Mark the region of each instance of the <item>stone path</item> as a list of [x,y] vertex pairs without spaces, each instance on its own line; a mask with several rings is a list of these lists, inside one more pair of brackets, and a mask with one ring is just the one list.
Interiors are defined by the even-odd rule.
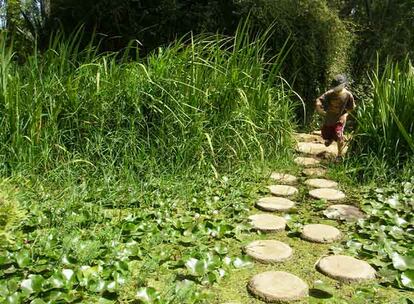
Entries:
[[292,196],[298,193],[298,189],[292,186],[282,185],[270,185],[272,186],[268,186],[268,188],[273,195],[280,196]]
[[266,197],[262,198],[257,201],[256,206],[257,208],[262,210],[271,212],[278,211],[287,211],[294,207],[295,203],[295,202],[288,199],[287,198],[279,197],[271,196],[273,197]]
[[265,263],[280,262],[284,261],[288,259],[292,256],[293,252],[292,248],[288,245],[282,242],[274,240],[258,240],[252,242],[245,247],[246,254],[250,256],[257,261]]
[[[344,201],[344,204],[332,205],[321,213],[321,220],[323,215],[331,219],[346,220],[355,220],[365,215],[355,206],[345,204],[346,200],[346,194],[340,190],[337,182],[323,178],[327,170],[321,166],[321,159],[316,158],[336,153],[332,147],[325,147],[318,133],[308,134],[298,133],[294,136],[298,140],[297,151],[303,156],[298,156],[294,161],[303,168],[303,174],[309,177],[303,183],[307,190],[308,198],[330,201]],[[263,301],[272,303],[289,302],[299,300],[305,300],[309,293],[309,284],[294,274],[281,271],[267,271],[253,276],[247,284],[249,292],[254,296]],[[256,240],[244,246],[244,252],[258,262],[263,263],[282,263],[294,256],[294,248],[277,240],[277,232],[286,230],[286,220],[281,216],[274,215],[270,213],[261,213],[250,215],[249,219],[254,230],[271,233],[276,233],[271,235],[269,240]],[[346,282],[370,280],[375,279],[376,272],[368,263],[349,256],[333,255],[319,258],[314,269],[325,275],[339,281]],[[281,184],[267,186],[273,196],[260,198],[256,203],[256,207],[262,211],[282,213],[287,211],[296,206],[295,200],[299,192],[298,188],[291,185],[301,184],[301,178],[282,172],[273,172],[269,178]],[[301,234],[303,241],[318,243],[331,243],[339,240],[344,236],[336,227],[317,223],[313,223],[303,226]],[[311,205],[302,205],[301,209]]]

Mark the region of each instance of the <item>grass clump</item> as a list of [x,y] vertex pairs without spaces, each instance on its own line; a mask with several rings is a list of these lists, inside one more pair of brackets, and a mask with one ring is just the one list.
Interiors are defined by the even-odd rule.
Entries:
[[251,34],[247,26],[241,26],[234,37],[212,36],[192,37],[156,51],[143,60],[128,60],[126,54],[133,51],[132,47],[123,53],[98,54],[92,45],[81,51],[79,47],[79,34],[75,34],[69,41],[60,40],[60,36],[51,41],[50,49],[41,55],[36,52],[23,66],[13,61],[13,52],[5,46],[4,36],[1,43],[0,93],[2,117],[0,121],[0,148],[1,162],[6,168],[13,169],[24,166],[43,170],[47,170],[68,162],[81,161],[91,164],[122,165],[131,168],[142,168],[154,163],[176,167],[226,163],[236,160],[263,159],[284,151],[290,146],[292,103],[290,99],[290,91],[278,76],[284,52],[268,61],[264,60],[266,52],[265,44],[270,34],[270,30],[251,40]]
[[373,94],[372,99],[360,104],[356,115],[356,119],[358,124],[355,137],[353,141],[353,151],[358,155],[357,162],[364,163],[362,167],[355,163],[356,168],[364,169],[364,174],[369,174],[365,168],[371,168],[372,174],[381,173],[391,173],[395,176],[400,174],[409,167],[413,160],[412,155],[414,151],[414,125],[412,117],[414,116],[414,75],[412,63],[407,60],[400,63],[388,63],[383,71],[376,70],[370,79],[373,89]]

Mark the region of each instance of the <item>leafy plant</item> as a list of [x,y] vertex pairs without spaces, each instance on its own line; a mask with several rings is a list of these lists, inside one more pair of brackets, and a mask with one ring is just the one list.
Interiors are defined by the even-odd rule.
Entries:
[[21,224],[25,217],[26,212],[20,205],[20,204],[16,197],[17,195],[16,190],[5,180],[0,181],[0,247],[9,243],[13,241],[13,234]]
[[370,263],[378,267],[383,283],[393,285],[403,289],[414,290],[414,253],[413,249],[414,239],[414,218],[412,212],[414,205],[414,179],[409,182],[405,182],[401,184],[392,184],[387,187],[367,190],[364,195],[363,208],[369,218],[358,221],[356,233],[352,235],[352,241],[348,241],[348,245],[351,250],[369,259]]

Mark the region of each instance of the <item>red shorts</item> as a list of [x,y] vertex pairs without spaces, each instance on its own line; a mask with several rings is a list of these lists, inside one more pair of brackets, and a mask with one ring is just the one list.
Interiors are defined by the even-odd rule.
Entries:
[[338,122],[334,125],[324,125],[321,130],[322,137],[326,140],[341,141],[343,140],[344,124]]

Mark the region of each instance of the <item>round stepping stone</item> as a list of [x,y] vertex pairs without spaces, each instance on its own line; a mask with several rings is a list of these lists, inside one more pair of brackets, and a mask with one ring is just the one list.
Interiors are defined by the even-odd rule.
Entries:
[[272,179],[285,184],[292,184],[296,182],[297,181],[297,177],[294,176],[289,174],[273,172],[270,177]]
[[341,238],[341,234],[339,230],[336,228],[332,226],[321,224],[310,224],[304,226],[301,235],[303,239],[313,242],[322,243],[330,243],[335,241]]
[[320,162],[320,161],[314,158],[302,157],[298,157],[294,160],[296,164],[301,165],[306,167],[310,167],[315,166],[321,163]]
[[334,189],[328,188],[320,188],[312,190],[309,193],[311,197],[318,199],[324,199],[330,201],[336,201],[344,199],[346,197],[344,193],[342,191]]
[[314,176],[319,177],[324,176],[327,172],[327,170],[322,168],[305,168],[303,171],[303,173],[307,176]]
[[296,151],[300,153],[314,155],[318,155],[322,153],[328,153],[336,155],[337,151],[337,149],[336,145],[331,145],[328,147],[321,143],[307,142],[299,142],[296,147]]
[[317,142],[322,143],[324,142],[321,136],[311,134],[303,133],[296,133],[295,132],[294,137],[298,142]]
[[251,293],[266,302],[285,302],[299,300],[308,296],[309,290],[308,285],[303,280],[292,274],[280,271],[268,271],[255,275],[248,284],[248,288]]
[[274,197],[268,197],[262,198],[257,201],[256,205],[258,208],[263,210],[272,212],[277,211],[286,211],[292,208],[295,204],[296,203],[288,199],[280,197],[276,197],[272,196]]
[[276,232],[285,230],[286,224],[286,220],[282,217],[276,216],[269,214],[257,214],[249,216],[249,219],[254,229],[259,230],[265,232]]
[[272,186],[268,186],[268,188],[273,195],[282,196],[290,196],[294,195],[298,193],[298,189],[294,187],[285,185],[270,185]]
[[293,252],[292,248],[288,245],[282,242],[274,240],[258,240],[252,242],[245,247],[245,251],[247,255],[260,262],[265,263],[272,263],[281,262],[287,260],[292,256]]
[[345,282],[349,282],[362,281],[366,280],[375,279],[376,271],[367,262],[353,258],[353,257],[341,255],[334,255],[320,259],[317,265],[317,269],[324,274],[334,279]]
[[332,205],[330,206],[323,212],[326,217],[330,219],[351,220],[355,220],[359,219],[364,218],[364,213],[358,208],[354,206],[350,205],[339,204],[337,205]]
[[316,188],[337,188],[338,184],[337,182],[331,180],[323,179],[309,179],[305,181],[306,186],[307,185]]

